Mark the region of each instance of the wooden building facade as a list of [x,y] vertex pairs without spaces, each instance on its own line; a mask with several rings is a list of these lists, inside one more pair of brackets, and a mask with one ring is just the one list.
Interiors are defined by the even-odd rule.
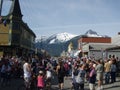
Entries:
[[29,28],[27,24],[23,22],[22,17],[23,16],[21,12],[19,1],[20,0],[12,0],[12,2],[10,10],[7,16],[2,16],[2,23],[0,23],[0,55],[6,54],[11,55],[16,55],[20,56],[26,54],[34,53],[35,49],[35,40],[36,36],[34,32]]

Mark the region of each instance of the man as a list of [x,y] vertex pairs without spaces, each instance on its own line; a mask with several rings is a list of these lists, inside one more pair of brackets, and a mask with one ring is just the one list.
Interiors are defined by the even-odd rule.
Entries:
[[97,63],[97,65],[95,69],[97,74],[97,77],[96,77],[98,81],[98,89],[96,90],[102,90],[103,88],[102,83],[103,85],[103,72],[104,68],[103,63],[102,65],[100,60],[98,60]]
[[25,62],[23,66],[24,77],[26,88],[27,89],[31,88],[30,87],[31,81],[31,67],[29,63],[28,64],[28,60],[29,59],[25,58]]
[[92,61],[89,65],[90,70],[89,71],[89,86],[90,90],[95,90],[96,75],[95,69],[96,63],[95,65]]
[[105,63],[104,67],[105,75],[105,84],[109,84],[110,80],[110,72],[111,62],[110,64],[108,59]]

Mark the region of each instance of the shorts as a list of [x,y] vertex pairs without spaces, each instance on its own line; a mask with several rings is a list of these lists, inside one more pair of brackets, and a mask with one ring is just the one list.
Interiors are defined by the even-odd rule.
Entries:
[[90,90],[95,90],[95,84],[89,83],[89,86]]
[[26,88],[30,88],[31,82],[31,77],[24,77],[25,84]]
[[97,78],[96,76],[97,80],[103,80],[103,73],[97,73]]
[[31,77],[24,77],[25,82],[30,82],[31,81]]

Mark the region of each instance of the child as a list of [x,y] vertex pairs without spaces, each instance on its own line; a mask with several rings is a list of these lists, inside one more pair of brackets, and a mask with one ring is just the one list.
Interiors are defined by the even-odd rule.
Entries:
[[39,74],[37,78],[37,84],[38,90],[44,90],[45,84],[44,80],[44,76],[43,71],[39,71]]

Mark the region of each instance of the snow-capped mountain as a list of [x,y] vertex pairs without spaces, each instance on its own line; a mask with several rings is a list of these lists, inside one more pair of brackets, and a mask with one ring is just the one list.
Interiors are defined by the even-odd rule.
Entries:
[[96,32],[90,29],[91,30],[88,30],[85,34],[86,36],[91,37],[102,37],[104,36],[100,35]]
[[[55,34],[49,37],[42,36],[42,37],[36,39],[36,42],[42,42],[43,43],[44,42],[48,44],[53,44],[66,42],[72,39],[77,36],[79,35],[76,35],[65,32],[63,33],[61,33]],[[84,33],[83,36],[92,37],[109,37],[106,35],[99,35],[97,32],[90,29],[91,30],[86,31],[85,35]]]
[[74,35],[69,33],[63,32],[65,33],[60,33],[52,35],[52,36],[47,39],[47,42],[49,42],[49,44],[52,44],[65,42],[75,37],[76,36],[78,35]]
[[102,36],[104,35],[100,35],[96,32],[92,30],[88,30],[85,34],[78,35],[74,35],[69,33],[65,33],[67,32],[55,34],[47,38],[41,39],[39,40],[41,41],[36,42],[36,47],[39,48],[45,49],[47,51],[52,55],[54,56],[58,56],[62,53],[60,52],[67,51],[68,47],[68,46],[70,43],[71,41],[73,43],[74,49],[77,49],[78,44],[78,40],[83,36],[92,37],[108,37],[106,35]]

